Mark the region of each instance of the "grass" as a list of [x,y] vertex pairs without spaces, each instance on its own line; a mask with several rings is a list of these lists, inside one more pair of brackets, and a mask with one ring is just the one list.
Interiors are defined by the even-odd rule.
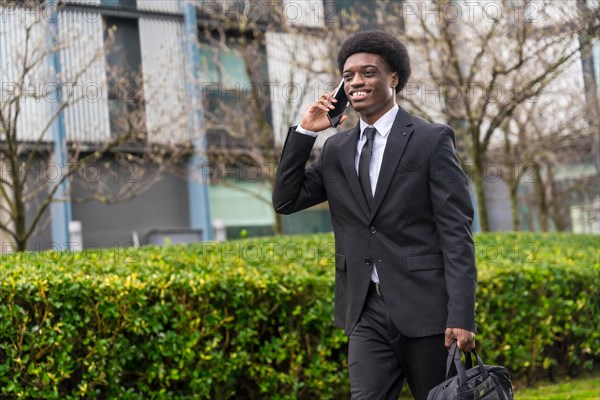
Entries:
[[[577,378],[560,378],[560,382],[553,383],[548,381],[540,381],[531,387],[519,389],[515,391],[515,400],[600,400],[600,371],[588,376]],[[406,385],[405,386],[400,400],[405,400],[412,399]]]
[[559,382],[553,383],[545,381],[536,383],[533,387],[521,389],[515,392],[515,400],[583,400],[600,400],[600,373],[596,373],[590,376],[582,378],[564,378]]

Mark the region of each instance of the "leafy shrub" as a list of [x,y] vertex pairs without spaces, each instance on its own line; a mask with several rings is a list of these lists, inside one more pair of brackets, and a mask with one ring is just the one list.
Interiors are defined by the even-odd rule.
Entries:
[[598,300],[600,289],[600,237],[591,235],[553,234],[524,234],[507,233],[500,235],[487,234],[477,236],[478,267],[480,271],[477,298],[477,322],[480,329],[480,346],[487,359],[505,365],[512,370],[515,378],[530,383],[540,376],[567,373],[574,376],[583,370],[592,370],[600,358],[600,304]]
[[[58,399],[100,398],[139,399],[196,399],[211,398],[335,399],[348,397],[346,339],[342,331],[333,327],[333,235],[317,235],[136,249],[103,249],[72,253],[53,252],[20,254],[2,257],[0,271],[0,397]],[[511,234],[477,236],[479,275],[477,315],[479,347],[486,362],[506,365],[517,379],[532,380],[548,371],[576,373],[595,368],[600,357],[599,266],[598,236]]]

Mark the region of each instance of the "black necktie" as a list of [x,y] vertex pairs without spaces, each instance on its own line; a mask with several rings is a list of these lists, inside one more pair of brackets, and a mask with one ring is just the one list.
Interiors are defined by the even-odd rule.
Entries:
[[372,157],[373,143],[376,130],[374,127],[367,127],[364,131],[366,141],[362,148],[359,160],[358,174],[361,186],[370,209],[373,201],[369,169],[370,162]]

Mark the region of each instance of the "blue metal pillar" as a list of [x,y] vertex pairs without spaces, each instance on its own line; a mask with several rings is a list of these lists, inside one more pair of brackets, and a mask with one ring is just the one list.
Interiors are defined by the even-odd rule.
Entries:
[[184,15],[184,42],[187,59],[187,67],[190,72],[191,81],[186,84],[192,110],[192,131],[195,132],[193,141],[194,151],[188,163],[189,176],[188,185],[190,216],[190,224],[192,229],[201,229],[203,240],[212,240],[213,236],[208,189],[209,182],[208,167],[206,156],[206,136],[204,130],[204,116],[202,100],[202,89],[199,83],[199,77],[200,63],[199,50],[197,45],[198,35],[196,8],[191,0],[182,0],[182,11]]
[[[62,249],[71,249],[69,227],[72,217],[70,198],[69,179],[63,179],[54,197],[57,201],[54,201],[51,206],[51,228],[52,238],[55,248]],[[53,161],[64,174],[68,169],[68,163],[66,137],[63,114],[61,111],[54,121],[51,128],[54,145]],[[58,77],[61,71],[60,51],[54,51],[49,58],[50,67],[55,75],[51,78],[57,91],[56,100],[52,105],[51,115],[55,115],[59,108],[62,100],[61,83]],[[58,43],[59,27],[58,28],[59,18],[56,0],[48,0],[47,5],[50,18],[48,22],[48,45],[52,48],[56,48]]]

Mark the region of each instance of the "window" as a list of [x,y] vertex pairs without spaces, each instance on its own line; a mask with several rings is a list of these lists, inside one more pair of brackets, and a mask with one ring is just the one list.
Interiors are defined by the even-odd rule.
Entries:
[[243,115],[244,110],[243,99],[243,88],[248,86],[250,82],[243,57],[240,51],[234,48],[222,49],[204,45],[201,48],[201,80],[203,88],[205,115],[208,125],[208,146],[218,148],[243,146],[243,140],[237,140],[234,136],[227,134],[226,130],[214,127],[221,121],[231,121],[233,115]]
[[[252,126],[257,123],[257,118],[253,118],[252,113],[256,105],[263,112],[258,119],[262,118],[266,123],[271,124],[270,95],[270,90],[266,83],[267,69],[265,49],[256,43],[249,45],[240,44],[236,38],[228,38],[227,46],[204,43],[200,45],[200,62],[201,68],[200,75],[207,128],[207,140],[209,149],[238,148],[247,147],[250,142],[258,140],[265,141],[249,135],[242,135],[237,136],[231,132],[258,132],[261,128]],[[226,123],[229,129],[222,128]],[[249,66],[247,62],[256,63]],[[257,142],[252,143],[256,146]]]
[[241,85],[250,83],[250,78],[248,75],[245,62],[243,57],[241,45],[231,44],[226,48],[220,48],[206,44],[202,44],[200,50],[201,66],[203,75],[201,81],[214,82],[220,82],[233,85],[237,83]]
[[404,23],[401,17],[396,20],[389,17],[402,15],[403,7],[403,1],[396,1],[392,2],[377,0],[370,1],[356,0],[328,0],[325,7],[331,11],[336,10],[338,14],[341,25],[353,25],[358,24],[362,30],[369,29],[385,29],[385,26],[393,21],[402,27]]
[[109,33],[105,34],[105,40],[109,44],[106,55],[107,67],[108,96],[111,130],[114,135],[119,135],[132,129],[141,134],[145,132],[144,102],[141,63],[141,52],[138,23],[136,19],[113,17],[104,17],[105,28],[114,30],[114,37],[110,38]]
[[130,10],[136,9],[137,5],[137,1],[135,0],[101,0],[101,4],[102,6],[111,7]]

